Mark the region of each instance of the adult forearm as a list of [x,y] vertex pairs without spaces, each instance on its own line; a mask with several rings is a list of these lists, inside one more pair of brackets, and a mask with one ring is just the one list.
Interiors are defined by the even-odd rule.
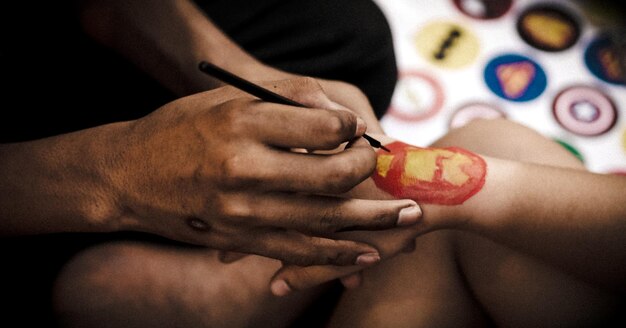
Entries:
[[[99,42],[116,50],[169,89],[181,96],[214,88],[223,84],[197,70],[198,63],[203,60],[207,60],[236,74],[252,81],[275,81],[293,78],[295,75],[261,63],[237,45],[227,36],[202,12],[189,0],[165,0],[157,1],[135,0],[82,0],[81,5],[81,21],[86,32]],[[319,79],[319,83],[331,99],[355,112],[365,120],[369,127],[368,131],[382,133],[382,130],[365,95],[355,87],[343,82]]]
[[261,65],[226,36],[189,0],[165,0],[157,1],[135,0],[116,0],[112,1],[90,0],[82,2],[81,11],[81,20],[86,32],[99,42],[114,49],[129,59],[168,88],[180,95],[184,95],[216,87],[218,82],[205,76],[197,70],[198,61],[207,60],[244,76],[250,71],[260,69]]
[[113,228],[112,220],[115,216],[115,206],[109,188],[111,186],[103,170],[113,159],[103,151],[106,143],[110,142],[117,125],[110,125],[102,127],[35,141],[0,145],[0,234],[15,235],[75,231],[107,231]]

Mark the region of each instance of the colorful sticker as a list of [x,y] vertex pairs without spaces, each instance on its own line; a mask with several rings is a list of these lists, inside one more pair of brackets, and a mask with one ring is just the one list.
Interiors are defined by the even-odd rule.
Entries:
[[386,146],[391,152],[378,151],[377,166],[372,177],[377,187],[397,198],[409,198],[421,203],[426,203],[446,205],[456,205],[461,204],[482,189],[485,182],[487,166],[485,161],[479,156],[466,150],[454,147],[444,148],[419,148],[400,142],[394,142]]
[[467,28],[456,23],[444,21],[431,23],[422,28],[415,36],[415,45],[418,51],[425,60],[437,66],[445,68],[461,68],[470,64],[476,59],[479,53],[479,43],[474,33]]
[[613,101],[605,94],[594,88],[586,86],[575,86],[566,89],[560,92],[555,99],[553,105],[553,113],[555,118],[560,125],[567,130],[573,133],[584,136],[596,136],[607,132],[615,125],[617,118],[617,111]]
[[584,158],[582,155],[575,147],[568,143],[562,140],[558,139],[555,138],[554,140],[572,154],[583,163],[584,163]]
[[509,11],[512,6],[513,0],[453,0],[456,7],[467,16],[478,19],[495,19],[504,16]]
[[502,111],[496,107],[492,105],[484,103],[472,103],[464,105],[457,110],[451,117],[449,125],[450,129],[453,129],[461,127],[476,119],[490,119],[505,118],[506,114]]
[[388,110],[388,114],[405,121],[409,121],[413,122],[427,119],[435,115],[442,109],[444,101],[443,89],[440,83],[433,77],[422,72],[412,71],[400,73],[399,80],[390,106]]
[[578,40],[580,36],[580,25],[577,19],[565,9],[559,6],[553,5],[540,5],[532,7],[521,14],[517,23],[517,29],[519,34],[523,40],[533,47],[541,50],[553,52],[562,51],[567,49],[574,45]]
[[484,78],[489,89],[499,96],[505,99],[518,102],[533,100],[543,93],[547,84],[547,78],[543,69],[534,61],[527,57],[514,54],[506,54],[492,59],[487,65],[484,71]]
[[620,62],[619,54],[610,38],[606,36],[600,36],[592,41],[587,48],[584,55],[585,64],[591,73],[602,81],[613,84],[626,85],[626,73]]

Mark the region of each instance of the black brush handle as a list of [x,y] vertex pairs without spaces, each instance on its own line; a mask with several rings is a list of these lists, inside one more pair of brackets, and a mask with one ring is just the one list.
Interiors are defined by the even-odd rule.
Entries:
[[[274,103],[298,107],[308,108],[307,106],[282,96],[242,78],[231,73],[215,65],[205,61],[199,62],[199,69],[203,72],[220,80],[225,83],[230,85],[259,98],[264,101]],[[381,144],[381,142],[366,134],[362,135],[369,143],[372,147],[384,149],[389,152],[389,150]]]

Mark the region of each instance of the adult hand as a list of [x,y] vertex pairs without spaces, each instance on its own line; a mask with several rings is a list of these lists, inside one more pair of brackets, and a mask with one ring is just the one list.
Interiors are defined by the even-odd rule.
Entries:
[[373,171],[376,161],[374,153],[367,143],[361,140],[348,149],[333,155],[307,154],[290,152],[291,147],[318,150],[332,149],[363,134],[366,128],[362,120],[349,111],[332,109],[339,107],[328,99],[317,82],[310,77],[265,84],[274,91],[314,108],[305,109],[262,102],[229,86],[181,99],[166,105],[145,118],[132,122],[118,139],[120,152],[111,160],[114,170],[111,180],[120,212],[119,219],[120,228],[151,232],[170,238],[223,250],[257,254],[300,265],[326,264],[345,265],[369,265],[381,259],[376,249],[364,243],[325,237],[340,230],[358,229],[373,230],[414,224],[418,219],[417,204],[410,200],[375,201],[324,196],[345,192],[367,178]]
[[[336,279],[340,279],[344,285],[349,288],[357,287],[360,283],[360,273],[363,267],[359,266],[316,265],[312,266],[285,265],[273,276],[270,286],[272,293],[278,296],[284,296],[294,291],[302,290],[317,286],[326,282]],[[388,259],[406,250],[412,250],[416,237],[424,232],[424,228],[418,226],[401,229],[393,229],[374,233],[369,231],[349,232],[338,234],[335,238],[344,238],[352,240],[356,240],[373,245],[379,250],[382,260]]]
[[[347,109],[353,112],[366,122],[368,133],[376,133],[383,134],[382,128],[371,106],[367,97],[358,87],[346,82],[334,80],[323,79],[315,77],[315,78],[322,88],[324,92],[334,103],[339,104],[341,108]],[[255,81],[271,81],[287,79],[302,78],[301,76],[293,74],[265,65],[253,60],[249,60],[242,66],[246,68],[241,75]]]

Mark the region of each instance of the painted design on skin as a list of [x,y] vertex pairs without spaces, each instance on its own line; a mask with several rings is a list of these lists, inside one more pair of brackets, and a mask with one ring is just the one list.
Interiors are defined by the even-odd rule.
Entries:
[[377,168],[372,177],[377,187],[397,198],[409,198],[424,203],[447,205],[457,205],[461,204],[481,190],[485,182],[487,167],[486,162],[479,156],[461,148],[452,147],[446,148],[419,148],[400,142],[395,142],[385,146],[392,152],[378,152]]

